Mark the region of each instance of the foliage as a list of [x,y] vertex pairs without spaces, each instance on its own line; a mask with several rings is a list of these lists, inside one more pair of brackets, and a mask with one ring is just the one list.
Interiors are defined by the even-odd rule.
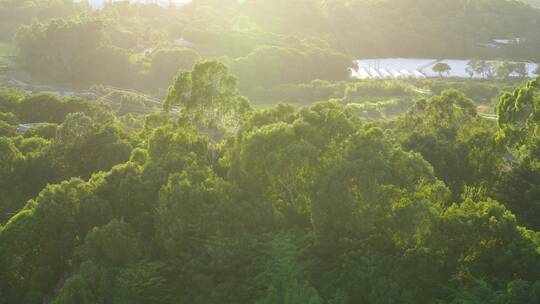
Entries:
[[440,62],[436,64],[432,67],[432,69],[433,71],[438,73],[441,78],[443,77],[443,74],[448,73],[451,71],[451,66],[445,63],[441,62]]
[[169,81],[174,78],[179,70],[191,70],[196,62],[200,60],[200,55],[195,50],[182,48],[171,48],[167,49],[159,49],[152,54],[151,63],[151,69],[149,77],[149,80],[158,83],[158,87],[164,87],[169,84]]
[[292,48],[286,48],[274,46],[264,46],[256,49],[247,56],[236,59],[232,64],[232,71],[239,77],[242,87],[246,89],[253,87],[269,86],[270,87],[282,84],[287,84],[305,82],[315,79],[332,80],[344,80],[348,78],[349,74],[348,70],[351,66],[352,59],[345,56],[334,51],[314,48],[303,51]]
[[163,108],[167,111],[174,107],[180,107],[181,115],[181,119],[191,123],[201,128],[212,129],[219,131],[229,128],[235,128],[238,124],[241,117],[249,108],[248,101],[240,95],[236,87],[237,80],[234,76],[230,75],[226,66],[219,62],[213,61],[197,63],[191,71],[180,72],[176,78],[175,82],[170,86],[168,95],[165,100]]
[[473,102],[457,91],[445,91],[441,96],[437,96],[427,101],[423,100],[418,101],[398,123],[397,132],[404,147],[419,152],[435,168],[435,175],[445,182],[454,193],[455,198],[459,197],[466,185],[476,187],[492,187],[502,171],[503,163],[502,155],[495,141],[494,126],[487,121],[477,115],[476,108]]
[[497,107],[499,130],[496,138],[505,145],[512,165],[511,169],[501,182],[498,191],[498,195],[507,202],[508,207],[520,217],[524,224],[537,230],[540,225],[538,218],[539,210],[538,197],[539,189],[537,184],[540,179],[540,152],[540,138],[539,134],[540,126],[539,114],[540,110],[540,99],[539,95],[540,79],[527,82],[512,93],[504,93]]
[[[125,53],[120,49],[108,44],[103,21],[87,18],[67,20],[61,19],[53,20],[46,24],[36,23],[22,28],[18,31],[16,39],[20,54],[21,63],[26,69],[39,77],[46,77],[54,81],[89,84],[103,82],[114,84],[121,84],[124,80],[129,68],[129,62]],[[71,40],[76,37],[76,44]]]
[[[234,78],[217,61],[196,64],[192,72],[181,72],[168,96],[169,113],[150,114],[139,125],[140,131],[126,133],[114,114],[99,106],[90,108],[83,100],[59,101],[50,96],[2,95],[3,118],[13,123],[35,112],[23,104],[39,99],[60,110],[41,116],[61,123],[49,131],[35,129],[23,136],[0,138],[3,159],[0,177],[5,223],[0,229],[0,279],[4,301],[31,303],[173,303],[177,301],[197,303],[245,302],[258,303],[396,303],[457,303],[465,301],[520,302],[538,297],[538,251],[540,240],[537,230],[536,185],[538,180],[535,109],[537,82],[531,82],[500,98],[498,126],[477,115],[475,104],[458,91],[444,91],[442,95],[418,101],[393,124],[366,124],[351,109],[333,100],[298,109],[285,103],[265,110],[236,111],[245,100],[236,90]],[[408,91],[396,84],[379,85],[359,82],[348,95],[362,97],[362,92],[401,94]],[[216,112],[236,116],[236,123],[219,125],[225,132],[217,139],[203,127],[203,122],[222,119]],[[507,159],[505,149],[513,154],[513,161]],[[68,178],[81,175],[85,180]]]
[[[429,1],[397,0],[368,1],[364,0],[326,2],[314,0],[264,2],[260,0],[240,1],[221,1],[203,0],[171,9],[127,3],[109,4],[102,10],[90,14],[86,5],[58,0],[28,1],[3,1],[0,5],[0,16],[4,21],[4,40],[11,40],[13,33],[18,32],[16,41],[20,54],[20,66],[42,81],[74,85],[78,87],[98,83],[135,88],[162,95],[178,68],[188,69],[200,58],[204,60],[218,58],[224,61],[238,77],[243,94],[254,96],[260,91],[271,90],[279,86],[310,82],[314,80],[347,80],[353,58],[389,57],[442,58],[479,58],[469,69],[471,74],[491,78],[495,76],[495,68],[488,61],[494,59],[538,61],[537,49],[540,44],[540,37],[535,30],[539,16],[538,11],[515,1],[496,0],[470,1],[441,0],[435,4]],[[483,47],[495,38],[517,38],[523,38],[522,42],[497,48]]]

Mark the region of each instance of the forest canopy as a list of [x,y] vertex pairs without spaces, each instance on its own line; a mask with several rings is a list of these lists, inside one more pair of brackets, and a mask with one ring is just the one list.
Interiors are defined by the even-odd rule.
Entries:
[[[176,7],[118,2],[93,11],[88,4],[61,0],[0,0],[0,304],[210,304],[233,303],[274,304],[485,304],[540,304],[540,78],[531,78],[530,62],[540,62],[540,11],[523,2],[500,0],[248,0],[198,0]],[[358,58],[387,57],[464,58],[465,78],[448,76],[453,66],[438,59],[428,68],[439,74],[427,78],[357,79],[350,76]],[[485,47],[495,40],[503,41],[496,47]]]
[[[418,101],[391,126],[379,123],[364,123],[351,111],[337,102],[325,101],[302,109],[284,104],[262,110],[253,110],[237,92],[235,79],[223,64],[212,61],[196,64],[193,70],[178,76],[167,97],[166,112],[149,114],[139,128],[131,129],[125,118],[107,108],[77,99],[60,99],[45,95],[30,95],[9,91],[2,93],[0,107],[5,114],[6,133],[0,139],[2,154],[1,181],[3,224],[0,228],[0,288],[3,303],[147,303],[222,303],[355,303],[366,300],[370,303],[454,303],[467,300],[476,303],[536,303],[540,293],[540,247],[538,195],[538,119],[540,80],[530,81],[503,96],[498,104],[499,123],[480,117],[473,102],[458,91],[444,91],[440,96]],[[9,126],[39,112],[51,124],[21,135],[9,132]],[[533,114],[527,117],[515,113],[516,109]],[[221,87],[210,89],[218,78]],[[37,112],[32,103],[45,108]],[[183,95],[187,85],[191,94]]]

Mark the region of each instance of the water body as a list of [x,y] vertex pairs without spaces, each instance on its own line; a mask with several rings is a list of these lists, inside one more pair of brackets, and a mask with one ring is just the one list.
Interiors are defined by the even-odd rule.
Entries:
[[191,0],[73,0],[76,2],[88,2],[93,10],[98,10],[103,9],[105,5],[109,3],[118,2],[123,2],[127,1],[131,3],[154,4],[159,5],[163,7],[167,7],[171,4],[178,5],[183,5],[191,2]]
[[[420,58],[422,59],[396,58],[382,58],[380,59],[364,59],[355,61],[357,68],[352,70],[352,77],[360,79],[389,79],[412,78],[424,78],[439,77],[439,73],[433,72],[432,68],[435,64],[441,62],[448,64],[452,68],[447,77],[466,78],[470,77],[466,70],[469,60],[459,60],[449,59],[441,60]],[[527,69],[531,78],[538,76],[533,72],[537,69],[537,64],[531,63],[526,63]],[[500,64],[500,61],[492,61],[494,65]],[[476,75],[475,78],[480,78],[480,75]]]

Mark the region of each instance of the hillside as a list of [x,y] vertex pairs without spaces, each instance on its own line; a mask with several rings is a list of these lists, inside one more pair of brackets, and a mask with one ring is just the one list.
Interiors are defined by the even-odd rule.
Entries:
[[98,9],[68,0],[0,0],[0,304],[540,304],[540,11],[519,1],[491,0],[196,0],[180,7],[145,3],[115,2]]

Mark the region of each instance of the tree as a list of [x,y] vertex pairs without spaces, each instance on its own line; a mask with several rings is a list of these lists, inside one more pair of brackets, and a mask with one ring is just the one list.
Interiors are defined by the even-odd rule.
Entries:
[[148,81],[152,81],[160,87],[167,87],[170,82],[180,70],[191,70],[196,62],[200,60],[200,55],[195,50],[182,48],[171,48],[169,49],[160,49],[152,53],[151,58],[151,73],[150,71],[151,79]]
[[537,79],[530,81],[516,89],[511,93],[508,92],[503,95],[497,105],[497,112],[499,116],[498,122],[500,130],[498,136],[499,140],[504,141],[510,148],[517,148],[518,151],[525,152],[521,148],[531,143],[530,140],[537,138],[537,129],[540,124],[540,108],[538,105],[540,99],[536,96],[540,89],[540,78]]
[[129,266],[121,270],[116,277],[118,283],[115,289],[116,297],[116,303],[170,303],[178,300],[173,291],[176,287],[171,284],[170,276],[171,270],[168,264],[161,262],[152,262],[148,263],[140,263]]
[[[90,84],[106,82],[112,84],[123,84],[127,78],[130,65],[127,53],[122,49],[112,46],[107,36],[105,22],[96,18],[53,19],[45,24],[37,22],[21,27],[16,36],[16,41],[19,48],[22,66],[37,77],[52,79],[59,81],[81,84]],[[77,39],[77,43],[73,43],[73,39]]]
[[130,65],[127,52],[117,47],[112,46],[104,23],[100,18],[81,17],[79,18],[53,19],[44,24],[37,22],[21,27],[16,36],[16,41],[20,51],[21,64],[36,77],[78,84],[93,84],[97,83],[122,84],[127,80]]
[[357,239],[368,233],[376,227],[361,220],[364,216],[374,219],[385,215],[387,208],[391,207],[393,191],[403,191],[403,194],[413,191],[415,180],[424,179],[429,185],[433,180],[432,171],[427,163],[419,155],[406,152],[399,147],[392,145],[381,129],[367,126],[357,131],[346,143],[343,154],[339,159],[331,163],[331,167],[318,179],[316,192],[313,199],[312,218],[314,228],[321,238],[332,244],[346,238]]
[[495,70],[496,77],[506,80],[508,80],[511,76],[515,77],[516,76],[523,80],[527,78],[529,74],[526,64],[521,62],[512,62],[504,61],[503,63],[499,64]]
[[105,303],[113,297],[113,283],[107,270],[96,265],[90,262],[85,262],[80,267],[76,273],[67,279],[60,292],[54,301],[51,302],[54,304],[82,304]]
[[79,253],[84,261],[90,261],[94,264],[109,267],[122,267],[137,262],[143,255],[142,251],[143,247],[142,243],[137,237],[130,225],[116,220],[114,220],[104,226],[95,228],[89,231],[81,248],[79,248]]
[[508,164],[512,171],[504,175],[497,190],[497,197],[507,205],[510,210],[515,213],[522,224],[536,230],[540,228],[540,203],[539,199],[540,189],[537,185],[540,181],[540,171],[537,165],[540,160],[540,138],[538,134],[540,123],[540,112],[538,92],[540,91],[540,78],[533,81],[529,81],[516,89],[511,93],[507,92],[501,98],[497,106],[497,112],[499,116],[498,123],[499,129],[497,133],[497,139],[511,158]]
[[[339,157],[335,150],[347,140],[360,126],[360,122],[354,113],[337,102],[319,102],[310,107],[298,110],[291,106],[283,105],[250,115],[240,130],[235,153],[236,157],[231,165],[245,193],[256,196],[258,200],[270,202],[276,219],[282,225],[288,227],[308,227],[310,223],[312,201],[311,190],[317,177],[332,160]],[[250,178],[258,175],[258,179]]]
[[185,71],[179,73],[173,85],[170,86],[169,91],[164,103],[164,109],[168,111],[178,106],[179,108],[181,119],[194,124],[200,130],[227,131],[231,131],[238,127],[241,118],[250,108],[248,101],[240,95],[236,87],[237,81],[235,77],[228,73],[228,68],[223,64],[216,61],[204,61],[196,64],[192,71]]
[[232,65],[232,71],[239,77],[241,86],[243,90],[251,90],[258,87],[271,87],[282,84],[299,83],[303,83],[318,79],[338,81],[347,79],[349,69],[353,60],[345,55],[330,49],[308,45],[306,50],[300,49],[293,45],[288,47],[274,46],[262,46],[257,48],[245,57],[241,57],[235,60]]
[[[20,107],[27,97],[0,98],[1,116],[15,124],[23,107],[25,112],[44,101],[42,117],[67,118],[60,126],[11,138],[0,137],[0,204],[16,200],[18,212],[0,225],[0,303],[123,304],[312,303],[346,304],[351,303],[537,303],[540,293],[539,229],[540,225],[540,136],[540,80],[529,81],[510,93],[505,93],[497,105],[498,121],[480,117],[475,103],[457,90],[445,90],[441,95],[417,100],[403,116],[392,120],[365,122],[340,101],[325,101],[299,108],[285,104],[239,114],[234,108],[242,100],[223,65],[203,65],[183,74],[171,89],[169,112],[121,117],[78,112],[80,103],[41,97]],[[236,115],[238,122],[232,133],[217,144],[205,135],[204,120],[219,120],[210,127],[229,128],[218,119]],[[327,89],[342,92],[347,84],[329,84]],[[273,5],[287,6],[288,0],[276,0]],[[483,83],[480,90],[496,87]],[[353,89],[371,87],[361,83]],[[54,185],[53,180],[67,180]]]
[[157,228],[159,235],[159,240],[168,256],[174,257],[185,254],[197,252],[205,242],[208,239],[227,232],[228,228],[225,219],[230,218],[228,214],[231,204],[230,186],[227,182],[203,168],[192,168],[179,174],[171,175],[167,184],[160,193],[159,204],[157,212],[160,220],[157,224]]
[[[319,150],[314,145],[302,140],[301,135],[296,132],[293,126],[282,123],[277,123],[264,126],[245,133],[242,139],[239,154],[239,164],[242,176],[241,181],[246,188],[262,196],[262,200],[271,201],[276,218],[280,219],[284,226],[309,226],[311,200],[307,194],[317,173]],[[258,175],[260,179],[254,180],[249,177]]]
[[440,62],[436,64],[432,67],[432,69],[433,71],[439,74],[439,75],[442,79],[444,73],[449,73],[451,70],[451,66],[446,63]]
[[74,113],[68,115],[65,121],[58,128],[57,135],[53,141],[49,150],[48,155],[56,169],[57,182],[61,181],[61,178],[76,176],[87,178],[94,172],[109,170],[115,165],[127,161],[130,155],[131,146],[126,139],[124,134],[114,124],[98,124],[91,118],[82,113]]
[[94,120],[81,112],[68,115],[63,123],[59,127],[57,133],[57,140],[63,145],[74,145],[83,140],[87,136],[95,131],[96,126]]
[[26,160],[24,156],[11,139],[4,137],[0,137],[0,195],[2,198],[0,201],[0,223],[6,220],[11,216],[18,211],[19,203],[16,202],[21,198],[19,192],[20,186],[18,185],[20,178],[19,180],[21,164]]
[[504,80],[508,80],[508,79],[515,69],[514,64],[507,61],[504,61],[504,62],[498,65],[496,69],[496,73],[497,77]]
[[440,303],[501,303],[518,304],[522,303],[527,304],[532,304],[536,303],[540,297],[540,283],[538,282],[534,283],[521,280],[516,280],[508,283],[505,289],[501,290],[496,290],[495,287],[485,282],[480,280],[471,287],[459,290],[452,294],[452,299],[447,302],[443,301]]
[[405,149],[412,150],[418,152],[433,166],[435,174],[438,178],[444,181],[453,192],[454,199],[458,200],[466,185],[478,187],[483,186],[491,186],[502,169],[502,157],[494,137],[495,130],[493,125],[477,115],[476,106],[473,101],[467,98],[462,93],[452,90],[442,92],[442,96],[436,96],[426,101],[418,101],[398,122],[397,135]]
[[[210,144],[207,138],[188,129],[174,129],[170,126],[166,126],[154,130],[153,134],[148,140],[148,152],[152,165],[155,165],[169,174],[181,172],[193,164],[197,164],[203,166],[209,164]],[[167,178],[166,175],[163,183]]]
[[477,60],[473,59],[473,60],[468,61],[467,65],[465,69],[466,71],[469,75],[471,79],[474,77],[477,72],[479,63]]
[[[491,284],[496,284],[501,281],[510,282],[517,278],[528,281],[537,280],[540,270],[524,266],[539,263],[534,261],[538,256],[535,243],[538,237],[518,225],[516,218],[505,206],[496,201],[490,199],[477,201],[467,199],[460,205],[455,204],[446,209],[436,232],[439,236],[433,239],[443,243],[435,246],[442,246],[450,249],[446,254],[446,258],[453,263],[456,271],[467,271],[478,278],[485,278]],[[446,238],[449,234],[454,235],[467,235],[460,239]],[[491,246],[486,247],[482,245],[489,240]],[[520,249],[515,248],[514,243],[521,244]],[[498,254],[505,251],[504,255]],[[466,279],[463,283],[467,284]]]
[[483,76],[483,78],[492,78],[494,73],[495,73],[494,68],[495,70],[493,63],[489,62],[490,61],[480,60],[482,61],[478,61],[476,67],[476,73]]
[[10,175],[14,172],[15,168],[17,162],[23,159],[23,155],[21,153],[14,144],[13,141],[8,138],[4,137],[0,137],[0,177],[1,177],[0,181],[3,181],[4,179],[8,179]]
[[271,257],[264,272],[260,276],[264,282],[260,283],[268,288],[264,297],[256,302],[258,304],[276,304],[274,303],[289,304],[303,303],[310,304],[319,304],[323,303],[315,288],[312,287],[307,280],[305,272],[303,268],[299,263],[298,250],[292,240],[285,236],[276,235],[271,243]]
[[[129,163],[117,165],[108,172],[94,174],[91,180],[97,193],[96,198],[106,202],[110,210],[105,210],[101,212],[90,212],[97,203],[93,205],[88,204],[84,206],[87,213],[100,215],[109,211],[108,217],[109,222],[112,218],[121,219],[123,223],[127,224],[137,232],[139,237],[146,241],[150,240],[155,224],[155,206],[154,204],[157,198],[160,185],[159,180],[147,179],[143,178],[143,168],[137,164],[132,162],[127,162]],[[84,219],[87,214],[83,214]],[[99,216],[94,216],[95,220]],[[108,218],[104,217],[104,221]]]
[[[1,267],[8,267],[4,277],[0,277],[2,286],[9,286],[10,292],[8,299],[8,303],[17,303],[16,299],[22,299],[26,303],[42,303],[47,296],[52,294],[58,283],[69,269],[72,258],[81,236],[79,217],[82,203],[88,198],[91,189],[82,180],[74,179],[56,185],[50,185],[43,190],[38,197],[30,201],[25,208],[12,218],[8,224],[0,234],[0,254],[2,263]],[[30,252],[27,248],[34,248]]]
[[526,64],[522,62],[520,62],[514,64],[514,72],[519,76],[521,80],[525,80],[529,76],[529,72],[528,68]]

